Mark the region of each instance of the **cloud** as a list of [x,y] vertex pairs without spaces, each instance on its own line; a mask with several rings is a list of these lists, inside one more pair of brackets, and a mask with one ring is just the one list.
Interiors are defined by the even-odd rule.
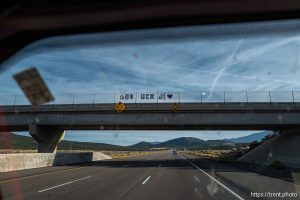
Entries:
[[[201,91],[259,91],[279,90],[283,91],[300,90],[300,70],[299,65],[300,37],[296,31],[300,24],[300,20],[295,21],[267,22],[248,25],[229,25],[201,26],[120,32],[50,38],[36,43],[21,51],[5,63],[2,68],[7,69],[0,74],[0,94],[22,94],[12,77],[14,73],[35,65],[43,76],[46,82],[56,97],[57,102],[71,102],[71,95],[58,95],[68,93],[77,93],[76,102],[82,102],[86,101],[92,102],[92,93],[97,91],[96,102],[109,102],[113,100],[112,92],[172,91],[177,92],[184,92],[183,99],[196,101],[200,99]],[[12,102],[13,96],[0,98],[2,103]],[[243,93],[232,93],[232,95],[241,96]],[[256,98],[264,98],[265,93],[262,94]],[[281,92],[282,96],[291,94]],[[276,29],[279,33],[271,33]],[[283,30],[289,31],[283,34]]]
[[247,28],[245,32],[243,34],[240,40],[238,40],[237,44],[234,49],[232,53],[233,54],[230,54],[228,58],[226,58],[224,65],[220,71],[217,74],[212,83],[209,92],[210,90],[210,96],[213,91],[216,85],[220,78],[228,67],[233,64],[233,63],[236,59],[237,54],[246,36],[248,31],[249,31],[249,28]]

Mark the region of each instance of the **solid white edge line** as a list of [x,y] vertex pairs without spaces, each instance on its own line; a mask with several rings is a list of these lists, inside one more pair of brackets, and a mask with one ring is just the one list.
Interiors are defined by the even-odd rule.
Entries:
[[145,181],[141,184],[145,184],[151,177],[152,176],[148,176],[146,180],[143,180]]
[[179,155],[192,165],[197,169],[206,175],[217,183],[225,189],[236,197],[241,200],[244,200],[244,198],[243,198],[233,191],[219,181],[207,173],[192,162],[180,154]]
[[39,193],[50,190],[56,188],[66,185],[76,182],[77,182],[81,180],[87,179],[92,177],[93,176],[89,176],[82,178],[78,179],[68,182],[58,185],[48,188],[38,191],[38,193]]

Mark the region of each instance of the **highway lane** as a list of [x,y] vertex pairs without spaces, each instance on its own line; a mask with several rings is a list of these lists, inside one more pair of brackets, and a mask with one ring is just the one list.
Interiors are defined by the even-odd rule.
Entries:
[[199,173],[190,163],[183,159],[182,159],[180,155],[168,155],[168,160],[161,162],[161,166],[158,165],[158,168],[150,174],[151,178],[145,185],[140,184],[135,187],[130,191],[124,195],[122,199],[162,199],[160,200],[169,199],[240,199],[237,198],[229,192],[225,190],[221,190],[215,191],[216,187],[215,183],[202,173]]
[[265,176],[243,170],[226,165],[212,162],[204,159],[195,159],[195,157],[184,154],[178,154],[171,151],[165,151],[161,153],[131,158],[96,162],[90,163],[83,166],[74,166],[52,167],[37,169],[25,170],[18,172],[18,178],[14,180],[12,173],[4,173],[0,175],[0,186],[3,199],[114,199],[122,199],[126,200],[139,199],[181,199],[250,199],[250,192],[291,192],[300,191],[299,185],[294,185],[292,182]]

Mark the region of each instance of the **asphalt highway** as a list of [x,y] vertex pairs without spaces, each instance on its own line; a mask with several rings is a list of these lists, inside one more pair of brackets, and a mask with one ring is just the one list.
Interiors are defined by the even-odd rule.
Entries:
[[[51,199],[55,200],[62,199],[78,199],[83,200],[91,199],[116,200],[114,199],[135,200],[168,200],[219,199],[224,200],[241,199],[257,199],[251,193],[277,192],[285,193],[300,192],[300,186],[294,183],[293,180],[284,180],[270,177],[204,159],[195,159],[195,157],[183,153],[179,153],[172,151],[166,151],[149,155],[123,159],[119,159],[95,162],[83,165],[71,166],[49,167],[43,168],[4,173],[0,174],[0,199]],[[269,199],[283,199],[280,197],[276,198],[266,198]],[[299,197],[290,199],[300,199]]]

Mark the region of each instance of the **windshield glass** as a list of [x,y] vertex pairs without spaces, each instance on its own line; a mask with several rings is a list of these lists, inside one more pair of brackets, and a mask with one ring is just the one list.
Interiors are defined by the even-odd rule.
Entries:
[[[192,26],[111,32],[52,37],[37,41],[22,49],[2,64],[0,76],[0,126],[1,130],[0,151],[0,172],[0,198],[9,199],[16,195],[26,199],[66,198],[73,192],[72,199],[98,198],[103,199],[236,199],[298,197],[299,187],[299,133],[300,72],[299,68],[300,50],[300,20],[295,20],[276,21],[220,25]],[[38,71],[55,99],[40,105],[32,105],[13,77],[17,74],[33,67]]]

